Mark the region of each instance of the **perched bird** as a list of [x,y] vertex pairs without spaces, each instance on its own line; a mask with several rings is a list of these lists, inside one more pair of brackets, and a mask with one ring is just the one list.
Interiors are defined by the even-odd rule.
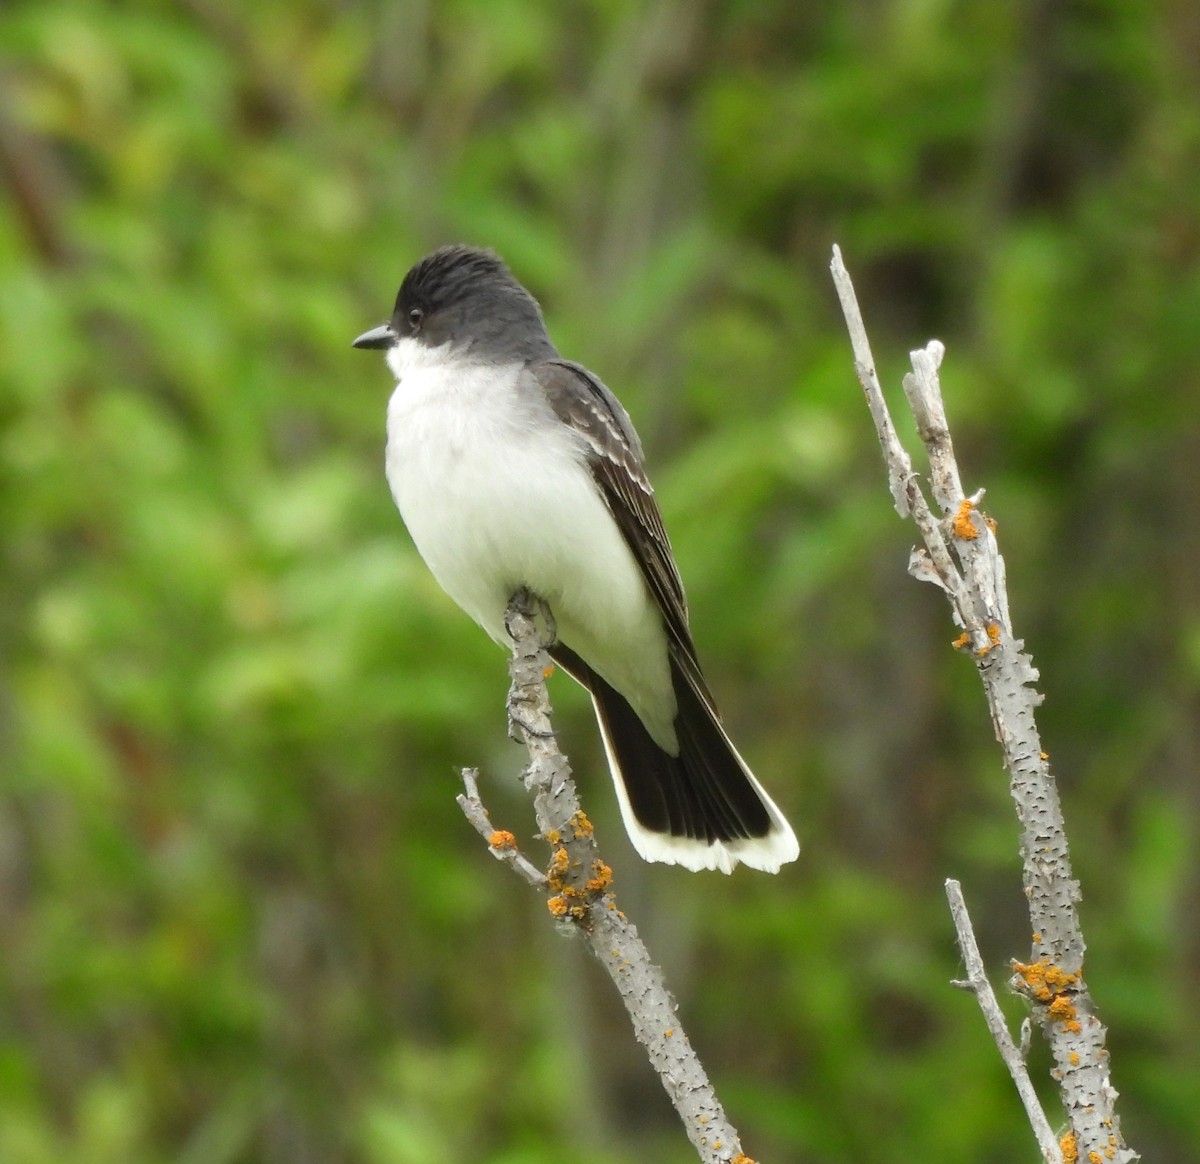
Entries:
[[512,594],[523,586],[549,603],[558,632],[550,657],[591,693],[625,826],[636,850],[647,860],[731,872],[738,862],[773,873],[799,854],[792,828],[730,742],[703,677],[691,636],[684,590],[644,465],[640,441],[624,408],[601,381],[581,365],[562,358],[548,335],[538,303],[493,252],[455,244],[438,250],[418,262],[403,279],[390,320],[353,340],[357,348],[382,349],[397,382],[387,409],[386,473],[391,492],[418,550],[445,592],[497,642],[509,646],[504,617]]

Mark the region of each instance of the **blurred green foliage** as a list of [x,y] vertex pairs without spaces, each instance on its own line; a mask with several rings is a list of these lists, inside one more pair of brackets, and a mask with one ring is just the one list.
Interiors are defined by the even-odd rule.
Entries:
[[[1200,1142],[1200,874],[1197,863],[1200,738],[1200,25],[1194,5],[1126,0],[1015,3],[457,0],[349,5],[320,0],[11,0],[0,12],[0,634],[0,1160],[8,1164],[132,1164],[686,1161],[693,1158],[602,977],[551,929],[537,900],[493,863],[457,813],[457,765],[482,764],[494,818],[524,837],[533,829],[503,725],[504,657],[440,595],[406,540],[381,475],[386,370],[348,342],[385,316],[406,266],[444,240],[494,245],[543,300],[558,345],[615,387],[640,427],[689,591],[700,650],[735,736],[798,827],[802,859],[777,878],[694,876],[637,862],[622,836],[587,707],[564,679],[556,689],[563,730],[627,907],[666,967],[690,1030],[754,1156],[815,1162],[1032,1160],[1036,1148],[973,1001],[945,985],[959,970],[940,881],[963,880],[994,979],[1028,949],[1013,817],[982,697],[939,595],[904,575],[911,533],[894,516],[825,268],[833,241],[844,246],[888,387],[930,334],[949,345],[943,381],[969,489],[985,484],[1007,558],[1014,615],[1043,673],[1045,737],[1062,783],[1089,947],[1089,981],[1107,1023],[1126,1135],[1150,1159],[1185,1159]],[[1043,1050],[1033,1070],[1057,1114]]]

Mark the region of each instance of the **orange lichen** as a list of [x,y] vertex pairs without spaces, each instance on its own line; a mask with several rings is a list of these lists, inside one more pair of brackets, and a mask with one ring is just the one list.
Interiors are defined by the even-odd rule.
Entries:
[[506,830],[496,830],[488,837],[488,843],[492,848],[502,850],[514,850],[518,848],[515,836],[510,832]]
[[1048,963],[1041,961],[1029,964],[1025,964],[1015,961],[1011,965],[1016,976],[1022,979],[1032,996],[1039,1001],[1045,1003],[1050,1002],[1053,992],[1046,986],[1045,975]]
[[1042,939],[1039,932],[1034,932],[1032,935],[1032,941],[1036,944],[1040,944]]
[[[1099,1152],[1092,1150],[1088,1156],[1089,1164],[1101,1164],[1103,1158]],[[1112,1155],[1111,1149],[1107,1151],[1110,1159]]]
[[1048,1007],[1048,1013],[1051,1021],[1061,1022],[1065,1031],[1074,1034],[1080,1033],[1082,1029],[1073,1004],[1067,993],[1080,982],[1081,973],[1069,972],[1044,960],[1040,960],[1032,964],[1012,963],[1015,974],[1020,978],[1031,997]]
[[594,831],[594,827],[584,812],[579,809],[571,818],[570,823],[572,827],[575,839],[580,839],[593,836]]
[[954,536],[965,541],[976,540],[979,536],[979,532],[972,519],[971,515],[976,506],[973,501],[964,498],[960,503],[958,510],[952,521],[951,525]]
[[594,866],[595,876],[587,881],[585,887],[589,893],[597,894],[602,892],[612,884],[612,868],[600,860],[596,860]]
[[552,664],[547,664],[543,670],[543,680],[549,679],[553,674],[555,670],[555,666]]
[[554,829],[549,829],[544,835],[547,842],[552,845],[556,845],[559,844],[561,838],[558,830]]
[[1059,1145],[1064,1164],[1075,1164],[1078,1160],[1078,1144],[1076,1134],[1072,1131],[1068,1131],[1061,1139]]
[[1068,1058],[1069,1062],[1072,1067],[1078,1067],[1080,1060],[1080,1055],[1076,1052],[1070,1052]]
[[554,896],[547,900],[547,906],[552,915],[558,918],[565,916],[569,908],[566,899],[562,896]]
[[952,642],[952,647],[957,650],[963,650],[970,646],[970,635],[965,631]]
[[1079,973],[1066,971],[1059,967],[1045,962],[1044,981],[1054,991],[1058,993],[1077,985],[1080,977]]
[[998,528],[997,522],[991,516],[985,516],[984,519],[989,530],[994,534]]
[[755,1160],[740,1152],[736,1156],[731,1159],[730,1164],[755,1164]]
[[554,850],[550,864],[549,871],[551,876],[560,876],[566,872],[569,867],[570,863],[568,851],[565,847],[561,846]]
[[989,640],[987,644],[982,647],[977,649],[977,655],[984,656],[1000,644],[1001,632],[999,625],[995,623],[989,623],[986,628],[986,632]]
[[[1079,982],[1080,974],[1073,972],[1069,972],[1044,960],[1040,960],[1034,963],[1026,964],[1014,961],[1012,967],[1015,974],[1022,979],[1032,996],[1042,1003],[1050,1003],[1053,997],[1074,986]],[[1034,942],[1040,942],[1040,935],[1034,933]]]
[[664,1037],[669,1038],[673,1036],[674,1032],[674,1028],[667,1028],[664,1032]]
[[1064,995],[1060,994],[1054,997],[1049,1007],[1050,1017],[1055,1021],[1067,1023],[1076,1017],[1076,1011],[1069,998]]

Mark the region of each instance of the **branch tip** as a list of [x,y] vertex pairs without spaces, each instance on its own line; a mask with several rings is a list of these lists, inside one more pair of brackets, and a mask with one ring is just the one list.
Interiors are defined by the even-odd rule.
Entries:
[[[936,338],[910,354],[912,370],[901,382],[928,460],[931,505],[914,473],[879,385],[859,305],[837,246],[830,266],[847,326],[856,369],[883,454],[895,509],[916,522],[925,548],[910,557],[909,571],[919,580],[936,582],[947,594],[955,623],[965,632],[955,646],[972,652],[982,682],[1020,823],[1023,880],[1034,931],[1040,935],[1033,956],[1074,971],[1081,964],[1084,943],[1076,909],[1078,886],[1071,874],[1066,834],[1057,788],[1045,763],[1029,759],[1043,753],[1034,717],[1042,697],[1032,686],[1037,674],[1012,626],[1006,589],[1006,573],[991,517],[973,518],[983,491],[964,496],[938,376],[947,351]],[[1035,999],[1035,1013],[1057,1063],[1069,1062],[1073,1069],[1055,1075],[1082,1158],[1136,1160],[1120,1139],[1103,1033],[1082,980],[1052,1014],[1050,1003]],[[1045,1159],[1057,1163],[1062,1158],[983,970],[958,884],[950,881],[945,885],[971,984],[1024,1103]]]

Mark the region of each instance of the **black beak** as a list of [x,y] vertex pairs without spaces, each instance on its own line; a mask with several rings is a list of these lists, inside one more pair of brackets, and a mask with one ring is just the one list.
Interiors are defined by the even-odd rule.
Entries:
[[389,349],[397,343],[398,337],[389,323],[385,323],[362,334],[353,341],[352,346],[361,349]]

